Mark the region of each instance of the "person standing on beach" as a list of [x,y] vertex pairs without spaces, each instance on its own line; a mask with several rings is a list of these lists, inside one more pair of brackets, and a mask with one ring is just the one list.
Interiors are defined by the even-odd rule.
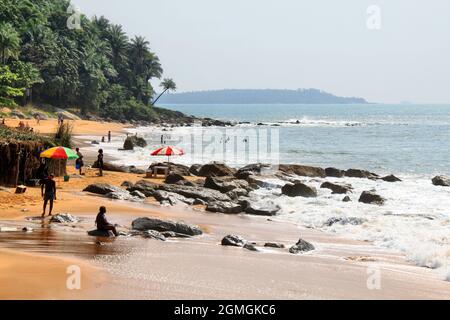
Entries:
[[98,150],[97,164],[99,171],[99,175],[100,177],[103,176],[103,168],[104,164],[103,159],[103,150],[101,149]]
[[80,170],[79,171],[79,174],[82,175],[82,168],[84,165],[83,159],[83,155],[80,151],[79,148],[76,148],[76,152],[78,156],[75,163],[76,169]]
[[42,196],[44,200],[42,217],[46,217],[45,216],[46,209],[48,202],[50,202],[49,212],[49,216],[51,216],[52,215],[53,205],[54,200],[56,200],[56,184],[54,180],[54,176],[55,175],[51,174],[49,176],[44,179],[41,180],[41,196]]
[[115,226],[109,223],[106,217],[106,207],[102,206],[99,208],[99,212],[97,216],[95,221],[97,228],[97,230],[102,231],[112,231],[116,237],[119,235]]
[[108,143],[112,142],[111,141],[111,131],[108,131]]

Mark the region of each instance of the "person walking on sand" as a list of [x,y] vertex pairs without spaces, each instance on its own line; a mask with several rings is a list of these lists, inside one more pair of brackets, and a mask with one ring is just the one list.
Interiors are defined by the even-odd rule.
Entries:
[[113,224],[109,223],[106,217],[106,207],[102,206],[99,208],[99,212],[97,216],[95,221],[97,228],[97,230],[102,231],[112,231],[116,237],[119,235],[116,228]]
[[108,131],[108,143],[112,142],[111,141],[111,131]]
[[99,176],[102,177],[103,175],[103,168],[104,164],[103,159],[103,150],[101,149],[98,150],[97,164],[99,171]]
[[44,179],[41,180],[41,197],[42,195],[44,201],[42,217],[46,217],[45,216],[46,209],[48,202],[50,202],[49,212],[49,216],[51,216],[52,215],[53,205],[54,200],[56,200],[56,184],[54,180],[54,176],[55,175],[51,174],[49,176]]
[[78,157],[76,160],[75,165],[77,167],[75,168],[79,170],[79,174],[82,175],[82,168],[84,165],[83,159],[83,155],[80,151],[79,148],[76,148],[76,152]]

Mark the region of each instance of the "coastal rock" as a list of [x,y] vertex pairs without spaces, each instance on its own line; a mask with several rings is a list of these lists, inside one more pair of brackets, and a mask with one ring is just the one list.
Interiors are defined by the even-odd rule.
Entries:
[[245,180],[235,179],[237,178],[231,177],[225,177],[221,178],[217,177],[207,177],[205,180],[204,187],[219,191],[223,193],[226,193],[233,190],[238,189],[242,189],[251,190],[249,183]]
[[360,225],[366,222],[367,222],[367,220],[362,218],[354,217],[333,217],[329,219],[323,224],[326,226],[331,226],[335,224],[346,225]]
[[296,254],[310,251],[315,250],[315,247],[310,243],[302,239],[298,239],[300,240],[293,246],[289,249],[289,252],[293,254]]
[[450,185],[450,178],[445,176],[437,176],[432,179],[432,181],[433,185],[438,186],[442,186],[449,187]]
[[317,190],[302,183],[298,182],[299,183],[293,184],[289,183],[282,187],[282,194],[286,195],[290,197],[295,197],[299,196],[304,197],[317,197]]
[[169,220],[165,220],[154,218],[145,217],[136,219],[132,223],[132,229],[142,231],[151,230],[155,230],[160,232],[171,231],[182,234],[190,235],[191,236],[200,235],[204,232],[197,226],[193,225],[189,225],[185,223],[181,222],[177,222]]
[[132,182],[128,181],[124,181],[125,182],[122,182],[121,186],[123,187],[128,187],[126,188],[131,187],[134,185]]
[[344,202],[351,202],[351,198],[349,196],[345,196],[342,200]]
[[159,185],[159,189],[179,194],[187,198],[197,199],[201,199],[207,202],[222,201],[231,201],[230,197],[218,191],[202,187],[195,186],[173,185]]
[[386,176],[380,179],[387,182],[401,182],[402,180],[397,177],[393,175],[390,175]]
[[61,213],[63,214],[58,214],[51,217],[50,222],[53,223],[62,223],[60,224],[69,223],[75,223],[79,220],[70,214],[66,213]]
[[133,136],[129,136],[126,140],[130,139],[131,142],[133,146],[137,146],[138,147],[143,148],[147,147],[147,143],[145,139],[141,137],[134,135]]
[[130,192],[136,191],[140,191],[142,193],[147,197],[149,197],[153,196],[154,192],[159,188],[159,185],[155,183],[145,180],[141,180],[136,183],[136,184],[126,189]]
[[236,235],[227,235],[222,239],[221,244],[224,246],[229,246],[244,247],[247,242],[245,239],[240,236]]
[[166,238],[190,238],[191,236],[184,234],[178,233],[171,231],[160,232]]
[[336,184],[329,182],[325,182],[319,187],[322,188],[326,188],[332,190],[332,193],[335,194],[345,194],[352,191],[352,186],[347,184],[346,185],[342,185]]
[[121,190],[111,192],[106,194],[105,196],[108,198],[117,200],[132,201],[139,201],[143,199],[145,199],[145,195],[142,199],[142,197],[136,197],[132,195],[131,194],[131,193],[126,190],[119,189]]
[[276,243],[268,242],[269,243],[265,243],[264,247],[272,248],[276,248],[281,249],[285,248],[285,245],[280,243]]
[[373,204],[382,205],[384,204],[386,200],[382,197],[375,193],[370,191],[363,191],[359,199],[359,203],[360,202],[368,204]]
[[162,204],[163,204],[167,203],[173,206],[180,202],[190,205],[192,205],[193,204],[195,200],[193,199],[189,199],[183,196],[176,193],[164,191],[162,190],[157,190],[153,193],[153,197]]
[[325,173],[327,177],[335,177],[340,178],[344,176],[346,171],[335,168],[331,167],[325,169]]
[[189,173],[195,176],[199,176],[200,170],[202,166],[203,165],[197,164],[193,164],[189,169]]
[[66,110],[58,108],[56,111],[57,111],[58,116],[62,117],[62,119],[67,120],[81,120],[81,118],[70,112]]
[[186,179],[181,175],[177,173],[173,172],[166,177],[165,182],[166,183],[170,184],[174,184],[180,181],[184,181]]
[[[116,165],[106,162],[104,162],[103,166],[103,170],[106,171],[116,172],[127,173],[137,173],[141,174],[146,172],[145,171],[140,169],[138,169],[134,166],[120,166]],[[98,168],[98,163],[96,160],[93,164],[92,168]]]
[[257,164],[250,164],[241,168],[235,173],[235,177],[239,179],[246,179],[251,175],[266,175],[272,173],[273,173],[272,166],[269,164],[255,163]]
[[146,238],[162,241],[166,241],[166,237],[159,232],[155,230],[145,230],[142,234],[143,237]]
[[294,174],[298,176],[315,177],[325,177],[326,175],[325,171],[323,168],[307,166],[297,165],[290,165],[283,164],[279,165],[279,171],[280,171],[287,174]]
[[94,230],[90,230],[92,231],[88,231],[87,233],[89,236],[98,237],[115,237],[112,231],[108,231]]
[[244,249],[248,249],[247,250],[256,252],[259,251],[254,244],[248,243],[246,243],[243,247]]
[[247,203],[245,211],[247,214],[255,215],[268,216],[273,216],[277,214],[281,209],[281,207],[271,201],[266,201],[261,203],[257,203],[247,202]]
[[345,171],[345,175],[346,177],[363,178],[374,179],[378,179],[379,177],[377,174],[369,172],[369,171],[357,169],[347,169],[349,170]]
[[194,199],[193,205],[202,205],[204,206],[208,204],[204,201],[200,199]]
[[243,209],[241,205],[230,201],[224,202],[226,201],[215,201],[217,202],[212,202],[207,204],[206,211],[211,212],[217,213],[232,214],[237,214],[242,213]]
[[204,177],[214,177],[231,176],[235,174],[236,170],[231,168],[226,165],[222,163],[213,162],[213,163],[206,164],[201,167],[198,175]]
[[124,142],[123,147],[123,149],[129,151],[134,150],[134,144],[131,138],[132,137],[127,137]]
[[231,199],[235,200],[242,196],[246,196],[248,195],[248,191],[245,189],[241,188],[237,188],[230,191],[225,194],[231,198]]
[[134,191],[130,192],[130,195],[137,198],[144,199],[147,197],[141,192],[137,190]]

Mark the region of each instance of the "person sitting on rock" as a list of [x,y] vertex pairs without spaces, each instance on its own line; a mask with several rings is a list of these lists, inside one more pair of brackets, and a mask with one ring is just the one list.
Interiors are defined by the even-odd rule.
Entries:
[[119,235],[115,226],[111,224],[107,221],[106,214],[106,207],[102,206],[99,208],[99,212],[97,216],[95,221],[97,228],[97,230],[101,231],[106,232],[112,231],[116,237],[117,236]]

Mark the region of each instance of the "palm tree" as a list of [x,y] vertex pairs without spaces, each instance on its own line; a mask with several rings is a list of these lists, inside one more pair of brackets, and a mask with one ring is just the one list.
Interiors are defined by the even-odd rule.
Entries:
[[170,90],[175,91],[177,90],[176,85],[174,81],[172,79],[166,78],[161,82],[160,86],[164,88],[164,91],[153,101],[152,105],[156,105],[155,104],[160,98],[163,94]]
[[11,57],[15,58],[19,56],[20,50],[20,38],[18,32],[13,28],[11,24],[5,23],[0,25],[0,61],[4,66]]
[[109,29],[108,39],[111,48],[112,56],[112,61],[115,68],[118,69],[123,68],[125,63],[127,60],[128,38],[120,25],[112,25]]

